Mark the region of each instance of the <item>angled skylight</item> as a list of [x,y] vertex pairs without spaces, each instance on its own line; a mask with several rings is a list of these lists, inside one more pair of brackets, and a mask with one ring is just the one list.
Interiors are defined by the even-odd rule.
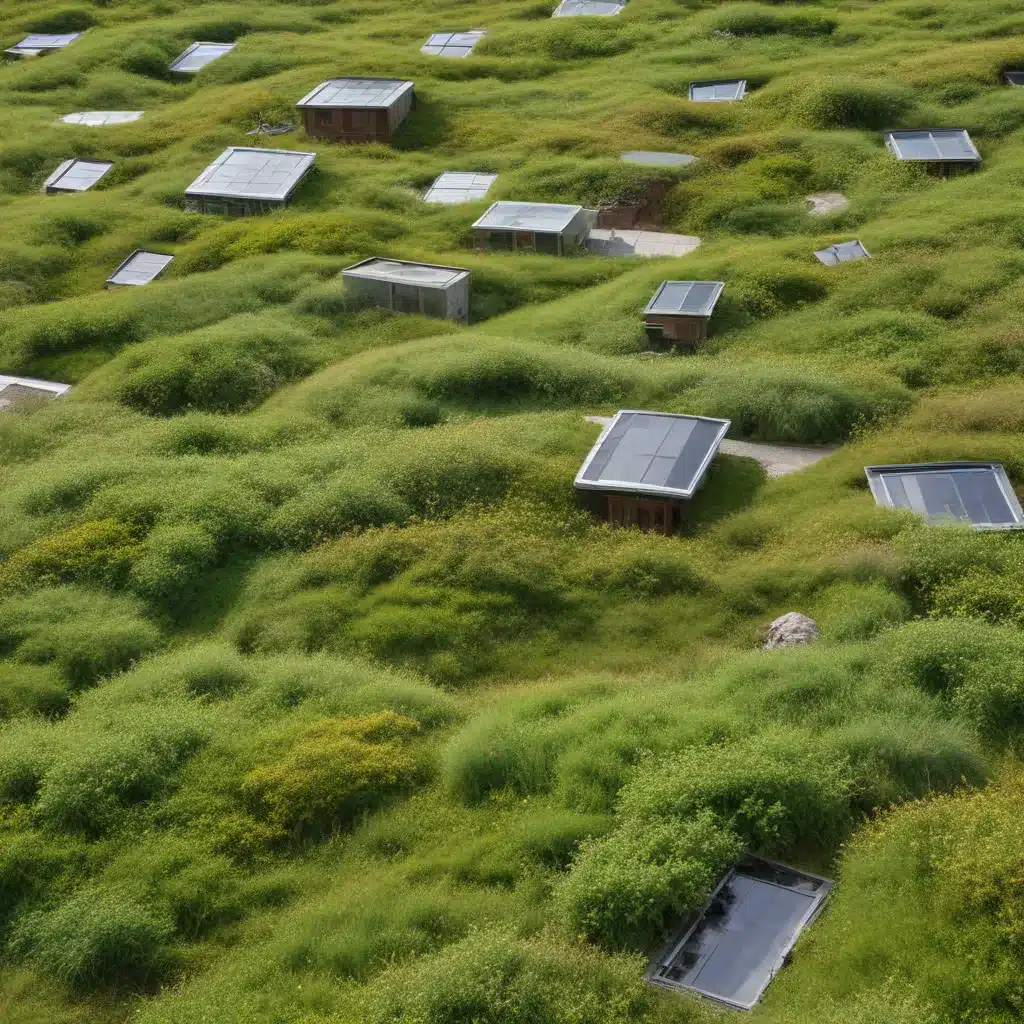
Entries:
[[1009,85],[1017,87],[1024,86],[1024,71],[1008,71],[1004,73],[1004,78]]
[[72,113],[64,116],[60,119],[63,123],[90,126],[101,126],[134,122],[140,119],[144,112],[140,111],[89,111]]
[[344,78],[325,81],[296,103],[297,108],[326,108],[388,109],[406,92],[413,90],[414,83],[406,80],[362,78]]
[[684,929],[652,963],[646,979],[662,987],[690,990],[729,1007],[751,1010],[782,965],[802,931],[815,919],[834,882],[754,857],[748,857],[726,875],[699,916]]
[[285,202],[315,162],[315,153],[259,148],[229,147],[185,190],[186,197],[215,197],[262,200]]
[[422,287],[443,289],[468,276],[470,272],[463,268],[453,267],[379,258],[372,258],[347,268],[342,272],[346,276],[357,277]]
[[70,390],[70,385],[24,377],[0,375],[0,411],[9,408],[23,400],[43,398],[53,398],[58,397]]
[[616,15],[624,9],[626,3],[609,2],[605,0],[562,0],[551,17],[596,16],[611,16]]
[[497,178],[496,174],[465,172],[444,172],[434,182],[424,196],[425,202],[450,205],[484,199],[489,189]]
[[432,34],[420,51],[424,54],[460,58],[468,56],[475,46],[486,34],[486,30],[472,30],[471,31],[454,33],[446,32]]
[[547,232],[560,232],[566,229],[581,211],[583,207],[563,204],[533,203],[500,201],[493,204],[471,227],[479,229],[502,230],[517,230]]
[[865,472],[877,504],[909,509],[923,516],[933,525],[948,523],[969,524],[980,530],[1024,528],[1024,513],[1001,463],[990,462],[952,462],[865,467]]
[[171,71],[186,74],[192,74],[197,72],[207,65],[234,49],[235,43],[195,42],[184,51],[170,66]]
[[724,282],[665,281],[661,285],[644,310],[645,314],[677,315],[710,317],[724,289]]
[[575,480],[577,489],[622,491],[668,498],[690,498],[696,490],[730,425],[730,421],[697,416],[628,410],[621,410],[604,430],[585,460]]
[[697,158],[689,154],[667,153],[648,151],[629,151],[621,154],[621,159],[626,162],[649,166],[684,166],[694,162]]
[[80,192],[89,189],[99,181],[113,166],[113,162],[103,161],[69,159],[60,164],[56,170],[44,182],[44,190],[48,192]]
[[65,34],[31,34],[14,46],[5,51],[9,56],[36,56],[40,54],[64,48],[80,38],[82,33],[67,33]]
[[828,265],[835,265],[842,262],[868,258],[870,255],[859,240],[855,240],[836,244],[815,252],[814,254],[821,263]]
[[726,80],[722,81],[700,82],[691,83],[689,91],[689,100],[696,102],[725,102],[742,100],[746,92],[746,80]]
[[894,131],[886,133],[886,146],[898,159],[908,161],[980,163],[981,157],[965,129],[943,129],[939,130],[907,131]]
[[108,279],[107,284],[120,285],[141,285],[148,284],[158,276],[174,258],[172,255],[141,250],[137,250],[122,262]]

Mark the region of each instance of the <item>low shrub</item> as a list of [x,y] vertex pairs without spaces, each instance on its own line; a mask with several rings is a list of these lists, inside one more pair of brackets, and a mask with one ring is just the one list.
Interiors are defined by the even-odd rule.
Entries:
[[781,34],[810,38],[832,34],[838,25],[838,21],[819,10],[780,10],[758,4],[746,3],[737,3],[716,12],[711,21],[713,30],[722,33],[728,33],[734,36],[768,36]]
[[69,708],[70,696],[67,689],[51,666],[41,667],[26,665],[16,665],[0,662],[0,721],[23,714],[40,715],[53,718],[62,714]]
[[158,609],[169,613],[173,616],[178,615],[187,607],[205,573],[211,568],[217,558],[216,541],[201,525],[193,523],[158,525],[146,538],[143,552],[131,568],[129,583],[133,591]]
[[793,110],[798,120],[813,128],[822,129],[845,128],[882,129],[897,125],[914,103],[910,94],[901,88],[871,82],[826,78],[817,80],[803,91]]

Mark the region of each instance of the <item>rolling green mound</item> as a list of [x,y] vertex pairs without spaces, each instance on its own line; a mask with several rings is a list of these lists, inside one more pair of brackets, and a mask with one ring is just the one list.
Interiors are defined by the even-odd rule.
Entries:
[[[942,460],[998,460],[1024,489],[1024,97],[1002,75],[1024,67],[1024,13],[1006,0],[866,0],[746,3],[632,0],[617,17],[551,18],[554,0],[187,3],[182,0],[1,0],[3,48],[31,33],[84,33],[58,53],[0,63],[0,372],[68,383],[67,396],[0,411],[0,1019],[6,1024],[708,1024],[733,1011],[644,983],[648,958],[745,849],[838,880],[835,894],[751,1016],[759,1024],[1005,1024],[1024,1014],[1024,537],[926,525],[911,514],[875,506],[863,467]],[[835,447],[827,459],[779,479],[741,455],[719,454],[676,537],[611,528],[577,507],[572,482],[605,417],[624,407],[729,418],[731,439]],[[702,238],[690,256],[658,259],[474,251],[471,225],[496,199],[597,206],[656,191],[663,230]],[[246,218],[186,212],[183,191],[228,145],[315,151],[315,167],[283,210]],[[325,78],[374,75],[415,81],[417,104],[389,143],[338,144],[308,139],[293,105]],[[346,305],[340,270],[373,255],[469,268],[470,324]],[[725,281],[707,342],[696,354],[654,354],[641,311],[664,279]],[[943,180],[891,156],[884,129],[964,127],[983,156],[979,170]],[[486,199],[452,206],[425,204],[422,193],[445,170],[498,174]],[[166,273],[146,287],[103,290],[108,276],[136,248],[174,254]],[[806,648],[760,651],[767,624],[792,609],[815,618],[822,638]],[[89,192],[44,195],[43,180],[71,157],[114,162]],[[430,33],[478,28],[488,34],[464,61],[421,54]],[[197,39],[237,45],[188,79],[167,66]],[[691,81],[746,78],[742,103],[691,103]],[[69,112],[143,109],[141,120],[96,128],[60,122]],[[692,153],[696,162],[666,169],[622,162],[624,150]],[[872,258],[824,267],[813,251],[857,237]],[[807,196],[841,192],[846,207],[814,217]],[[294,124],[280,136],[247,136],[262,122]]]

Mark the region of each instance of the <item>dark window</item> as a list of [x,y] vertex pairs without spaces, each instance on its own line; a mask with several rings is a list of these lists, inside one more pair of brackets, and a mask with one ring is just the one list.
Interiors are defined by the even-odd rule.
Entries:
[[505,231],[489,231],[487,237],[488,247],[497,250],[511,250],[513,247],[513,233]]
[[331,127],[333,123],[333,110],[314,110],[314,122],[316,127],[321,128]]
[[554,255],[558,255],[558,245],[559,237],[557,234],[543,233],[536,233],[534,237],[534,245],[537,251]]
[[368,132],[370,128],[370,119],[369,112],[364,110],[355,110],[351,112],[351,127],[353,132]]

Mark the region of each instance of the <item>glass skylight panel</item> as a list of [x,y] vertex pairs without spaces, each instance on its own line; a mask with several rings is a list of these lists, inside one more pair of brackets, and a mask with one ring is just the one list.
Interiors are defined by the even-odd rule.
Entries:
[[63,48],[81,37],[81,33],[67,33],[65,34],[31,34],[13,47],[9,48],[4,52],[16,56],[34,56],[40,53]]
[[665,281],[660,287],[643,312],[654,314],[698,316],[710,317],[724,289],[724,282]]
[[468,274],[467,269],[384,259],[371,259],[345,269],[343,273],[347,275],[431,288],[445,288]]
[[156,278],[174,258],[172,255],[152,252],[141,250],[137,250],[126,259],[114,272],[108,280],[107,284],[136,286],[147,284]]
[[964,129],[946,129],[925,131],[896,131],[887,134],[886,143],[891,152],[901,160],[916,161],[942,161],[976,163],[982,158]]
[[1024,514],[1002,464],[961,462],[867,467],[865,471],[874,497],[879,504],[913,510],[934,525],[949,523],[969,524],[978,529],[1010,529],[1024,527]]
[[690,85],[689,94],[690,100],[696,102],[718,102],[737,101],[744,98],[746,90],[746,80],[730,80],[715,82],[695,82]]
[[414,87],[411,81],[389,79],[349,78],[330,80],[320,84],[297,103],[297,107],[376,109],[389,109],[402,94]]
[[626,3],[609,2],[605,0],[562,0],[551,17],[594,16],[613,16],[619,14],[623,9]]
[[434,182],[423,198],[426,202],[449,205],[483,199],[498,176],[494,174],[463,172],[444,172]]
[[870,256],[860,241],[849,241],[830,246],[813,253],[821,263],[828,265],[835,265],[841,262],[850,261],[866,258]]
[[229,147],[186,189],[185,196],[200,196],[285,201],[315,162],[315,153],[257,148]]
[[89,189],[105,175],[113,165],[113,162],[71,159],[62,163],[46,180],[44,184],[45,191],[81,192]]
[[1017,87],[1024,86],[1024,71],[1008,71],[1004,73],[1004,78],[1009,85]]
[[101,126],[133,122],[139,120],[143,115],[143,111],[88,111],[68,114],[60,118],[63,123],[90,126]]
[[669,497],[689,498],[695,492],[730,425],[730,421],[696,416],[624,410],[618,413],[599,438],[579,471],[575,483],[577,488],[599,490],[615,490]]
[[70,385],[24,377],[0,375],[0,410],[10,408],[18,402],[25,399],[52,398],[58,397],[70,390]]
[[663,987],[687,989],[733,1008],[751,1009],[781,967],[802,931],[814,920],[833,885],[832,881],[749,856],[727,874],[696,921],[671,943],[648,971],[648,980]]
[[236,44],[230,43],[196,42],[184,51],[170,66],[170,70],[181,73],[196,73],[204,67],[232,50]]
[[426,54],[460,58],[468,56],[475,46],[486,34],[486,30],[474,30],[460,33],[434,33],[420,51]]
[[621,154],[621,159],[626,162],[650,166],[682,166],[687,165],[695,161],[697,157],[687,154],[666,153],[649,151],[629,151]]
[[506,201],[500,201],[493,204],[488,210],[472,227],[479,229],[514,229],[543,232],[559,232],[565,229],[580,212],[582,207],[562,204],[529,203]]

